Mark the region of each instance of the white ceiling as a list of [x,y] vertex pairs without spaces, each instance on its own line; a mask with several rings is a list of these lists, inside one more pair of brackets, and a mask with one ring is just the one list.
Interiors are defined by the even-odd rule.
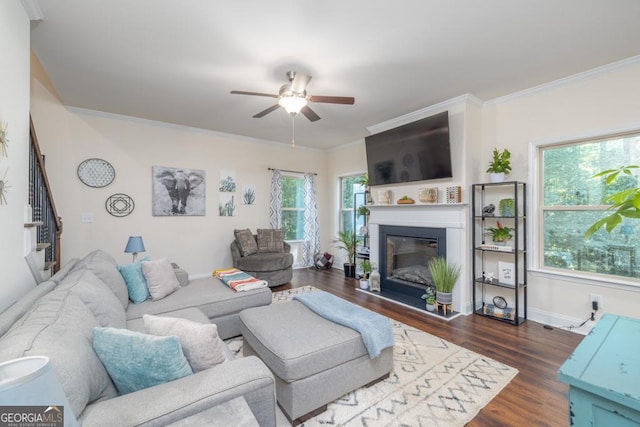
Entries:
[[355,105],[309,104],[322,119],[311,124],[302,114],[296,117],[296,145],[326,149],[358,140],[370,133],[365,128],[466,93],[488,100],[640,54],[640,0],[632,0],[382,0],[246,0],[230,1],[190,0],[36,0],[45,19],[32,24],[32,46],[65,105],[213,130],[289,144],[291,139],[291,117],[281,108],[259,120],[250,117],[276,103],[272,98],[230,95],[231,90],[277,93],[287,70],[297,70],[314,76],[306,89],[309,95],[354,96]]

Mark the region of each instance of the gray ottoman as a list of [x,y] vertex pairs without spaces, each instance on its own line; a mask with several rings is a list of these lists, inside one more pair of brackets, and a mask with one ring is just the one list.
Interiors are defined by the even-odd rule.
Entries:
[[244,356],[257,355],[272,371],[276,379],[276,394],[279,405],[294,425],[306,419],[305,415],[314,415],[325,410],[327,404],[349,392],[387,377],[393,367],[393,348],[385,348],[375,360],[370,358],[359,333],[353,329],[336,324],[319,316],[297,300],[283,303],[243,310],[240,314],[242,335],[244,339],[243,350]]

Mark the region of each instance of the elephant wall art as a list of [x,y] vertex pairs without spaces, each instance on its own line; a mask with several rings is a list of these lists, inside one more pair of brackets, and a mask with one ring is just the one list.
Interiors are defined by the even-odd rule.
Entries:
[[153,192],[152,208],[154,216],[201,216],[205,215],[205,207],[206,203],[205,190],[205,170],[182,169],[169,167],[154,166],[152,170]]

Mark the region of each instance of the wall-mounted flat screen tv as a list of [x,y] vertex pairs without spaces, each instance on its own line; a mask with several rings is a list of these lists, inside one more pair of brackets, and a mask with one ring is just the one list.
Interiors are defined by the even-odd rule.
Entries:
[[448,111],[376,134],[365,137],[369,184],[373,186],[435,179],[448,178],[452,177],[452,170],[450,146]]

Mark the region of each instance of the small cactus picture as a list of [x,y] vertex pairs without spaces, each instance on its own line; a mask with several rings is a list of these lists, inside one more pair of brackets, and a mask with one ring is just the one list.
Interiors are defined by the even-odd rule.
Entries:
[[0,157],[8,157],[7,148],[9,140],[8,141],[7,130],[7,123],[5,122],[0,122]]
[[242,200],[243,204],[247,205],[251,205],[255,204],[256,197],[255,192],[255,186],[250,184],[246,184],[248,185],[244,185],[242,191],[242,195],[243,199]]

